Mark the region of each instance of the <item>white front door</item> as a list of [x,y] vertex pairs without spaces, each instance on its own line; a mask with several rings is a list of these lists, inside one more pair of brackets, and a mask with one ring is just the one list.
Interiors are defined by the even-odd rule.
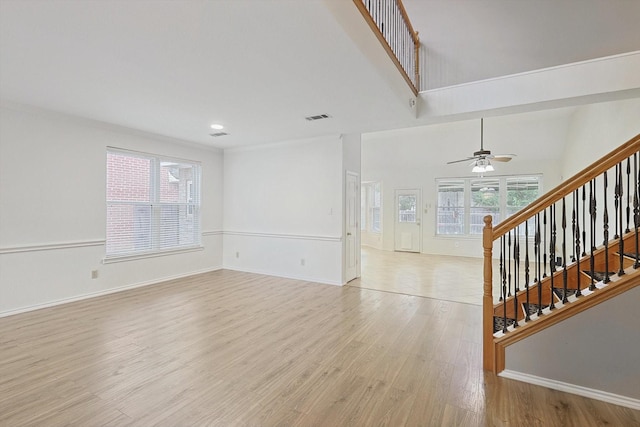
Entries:
[[418,189],[409,189],[405,190],[395,190],[395,225],[394,229],[395,244],[394,249],[397,251],[416,252],[420,252],[421,248],[421,211],[421,191]]
[[360,249],[358,243],[357,234],[359,229],[358,224],[358,220],[359,216],[357,210],[359,203],[360,196],[359,185],[359,175],[348,171],[346,175],[345,202],[345,260],[345,282],[349,282],[357,277],[358,261]]

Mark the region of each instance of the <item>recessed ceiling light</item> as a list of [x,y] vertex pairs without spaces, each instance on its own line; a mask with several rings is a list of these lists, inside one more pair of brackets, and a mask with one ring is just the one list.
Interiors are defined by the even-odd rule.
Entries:
[[224,129],[224,126],[220,124],[213,124],[212,123],[211,128],[215,130],[220,130]]

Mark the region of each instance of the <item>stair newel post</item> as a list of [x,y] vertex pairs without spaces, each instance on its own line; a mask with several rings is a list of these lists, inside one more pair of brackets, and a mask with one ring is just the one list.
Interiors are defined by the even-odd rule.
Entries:
[[590,283],[589,290],[592,291],[596,290],[594,277],[595,273],[595,259],[594,255],[596,234],[596,203],[594,195],[594,189],[596,186],[596,182],[595,178],[589,182],[590,204],[589,206],[590,218]]
[[547,241],[547,213],[546,208],[543,212],[543,245],[542,247],[544,252],[543,253],[543,262],[542,260],[543,268],[543,273],[542,278],[548,277],[547,276],[547,271],[546,273],[547,265],[547,248],[548,250]]
[[613,239],[618,239],[619,237],[618,229],[619,195],[620,190],[619,173],[619,166],[618,163],[615,167],[615,173],[614,196],[614,235]]
[[[575,294],[577,298],[582,295],[581,290],[580,281],[581,277],[580,262],[580,249],[581,251],[580,232],[581,234],[580,227],[579,216],[577,216],[576,221],[575,247],[576,259],[576,278],[577,290]],[[579,194],[577,188],[574,193],[575,195],[576,203],[578,203],[578,198]]]
[[626,170],[627,178],[627,195],[626,202],[627,200],[626,207],[626,225],[625,234],[630,232],[629,224],[630,226],[630,216],[631,210],[630,205],[631,189],[630,184],[631,164],[631,160],[630,162],[631,157],[627,157],[627,166]]
[[639,241],[639,232],[638,228],[639,224],[639,218],[640,210],[638,194],[638,187],[640,184],[640,178],[638,175],[638,153],[634,153],[634,197],[633,201],[634,211],[635,244],[635,257],[634,268],[637,269],[640,265],[640,252],[638,247]]
[[623,176],[622,174],[623,164],[621,161],[618,168],[618,179],[619,183],[618,188],[618,197],[620,201],[619,219],[620,225],[620,233],[618,245],[619,247],[619,265],[618,276],[621,276],[625,274],[624,267],[624,241],[622,233],[623,225],[623,211],[622,207],[624,191],[623,188]]
[[[517,234],[519,229],[515,228],[513,240],[514,240],[513,252],[514,266],[514,296],[513,300],[514,304],[514,327],[518,327],[518,295],[519,287],[518,283],[519,267],[519,257],[518,238]],[[511,238],[511,231],[509,231],[509,238]]]
[[556,222],[555,203],[550,206],[551,210],[551,243],[550,248],[554,255],[551,257],[550,270],[550,288],[551,292],[550,303],[549,309],[551,310],[555,309],[554,294],[554,281],[556,269],[556,241],[557,235]]
[[495,364],[493,341],[494,320],[493,297],[493,284],[492,271],[493,267],[492,260],[493,239],[492,216],[488,215],[484,217],[483,240],[484,263],[483,268],[483,363],[484,370],[496,371]]
[[582,225],[583,227],[582,232],[582,236],[583,250],[581,254],[582,257],[585,257],[587,255],[586,250],[586,242],[587,244],[586,231],[587,227],[586,226],[586,217],[585,213],[586,209],[586,184],[582,186]]
[[562,275],[563,279],[563,292],[562,303],[568,303],[567,296],[568,273],[567,266],[566,230],[567,224],[566,208],[565,197],[563,197],[562,202],[562,224],[561,222],[563,238],[562,244],[563,262],[563,271]]
[[609,270],[608,245],[609,237],[609,228],[608,221],[609,223],[607,200],[607,185],[608,187],[607,171],[605,171],[603,175],[604,185],[604,202],[603,219],[603,223],[604,241],[603,241],[605,256],[605,269],[603,283],[610,283]]

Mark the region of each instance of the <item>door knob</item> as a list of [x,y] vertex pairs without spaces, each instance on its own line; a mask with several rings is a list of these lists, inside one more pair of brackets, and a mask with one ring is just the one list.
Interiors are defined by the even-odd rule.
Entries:
[[347,234],[347,236],[351,236],[352,235],[349,231]]

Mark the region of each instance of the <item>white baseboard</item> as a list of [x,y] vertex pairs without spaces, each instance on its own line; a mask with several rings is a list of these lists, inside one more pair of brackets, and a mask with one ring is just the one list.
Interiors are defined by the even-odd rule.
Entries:
[[255,269],[251,269],[223,266],[222,269],[229,270],[270,276],[298,280],[322,284],[337,286],[343,286],[343,284],[337,281],[333,281],[329,280],[310,277],[289,275],[276,273],[267,271],[263,271]]
[[508,370],[504,370],[498,376],[541,386],[560,391],[578,395],[589,398],[637,410],[640,410],[640,400],[599,390],[592,389],[580,386],[524,373]]
[[204,273],[221,270],[221,266],[189,272],[182,274],[174,275],[142,282],[132,284],[91,293],[52,301],[45,303],[33,305],[5,311],[0,311],[0,318],[50,307],[97,297],[142,287],[191,276]]

